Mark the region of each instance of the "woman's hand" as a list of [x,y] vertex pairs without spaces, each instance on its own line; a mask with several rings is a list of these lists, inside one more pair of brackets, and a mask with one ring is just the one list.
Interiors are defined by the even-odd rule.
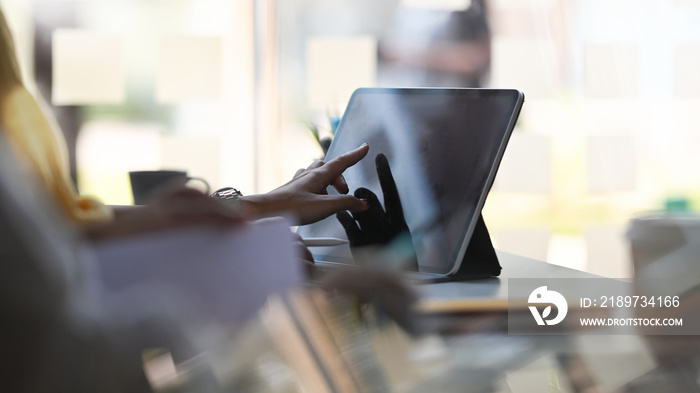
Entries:
[[94,240],[101,240],[109,238],[123,237],[169,229],[192,225],[208,225],[229,226],[239,224],[245,221],[244,217],[222,201],[208,196],[196,190],[188,188],[179,188],[154,200],[148,205],[144,206],[126,207],[115,210],[115,220],[106,224],[87,228],[87,235]]
[[[344,171],[364,158],[370,148],[366,143],[356,149],[339,156],[329,162],[317,161],[305,169],[300,169],[290,182],[266,194],[255,195],[240,197],[244,208],[253,215],[266,216],[286,212],[295,214],[299,221],[300,225],[316,222],[340,211],[348,210],[352,212],[360,212],[366,210],[369,206],[367,201],[348,194],[349,188],[342,175]],[[342,195],[327,195],[327,186],[332,186]]]

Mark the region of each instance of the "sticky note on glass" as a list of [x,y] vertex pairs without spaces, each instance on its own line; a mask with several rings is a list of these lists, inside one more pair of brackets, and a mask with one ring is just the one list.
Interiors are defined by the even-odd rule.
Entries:
[[590,193],[602,192],[631,191],[635,189],[637,184],[637,161],[634,137],[629,136],[590,136],[588,140],[587,162],[588,176],[588,189]]
[[430,9],[450,11],[463,11],[467,9],[471,6],[472,0],[402,0],[401,5],[405,7]]
[[551,137],[539,135],[523,135],[513,134],[505,152],[495,180],[494,188],[499,191],[542,193],[547,193],[551,191],[552,171]]
[[373,87],[376,81],[377,55],[377,40],[371,36],[356,36],[339,38],[321,37],[310,38],[307,42],[307,95],[309,103],[312,107],[326,109],[332,106],[346,105],[353,91],[360,87]]
[[123,39],[118,36],[76,29],[56,29],[52,37],[53,74],[52,101],[54,105],[113,104],[117,104],[125,101],[125,71],[123,53]]
[[674,55],[674,95],[678,98],[700,98],[700,71],[700,43],[676,45]]
[[525,92],[528,97],[540,98],[553,96],[561,85],[559,66],[555,45],[551,40],[528,38],[495,38],[493,42],[493,53],[491,86],[498,87],[516,88]]
[[220,98],[222,85],[223,61],[223,39],[219,37],[189,36],[182,35],[170,35],[161,37],[159,44],[159,56],[157,72],[156,100],[161,103],[174,103],[193,100],[215,100]]
[[637,96],[638,88],[638,56],[636,46],[629,44],[586,44],[584,48],[584,92],[588,97],[597,98],[632,98]]

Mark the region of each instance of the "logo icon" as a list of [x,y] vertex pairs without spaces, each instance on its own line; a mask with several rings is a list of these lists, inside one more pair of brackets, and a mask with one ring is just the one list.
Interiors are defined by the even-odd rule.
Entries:
[[[530,295],[528,299],[528,304],[551,304],[543,310],[541,316],[536,306],[528,306],[538,325],[555,325],[561,322],[565,317],[568,311],[568,305],[565,298],[558,292],[549,290],[548,291],[547,286],[542,286],[535,289]],[[551,319],[546,319],[551,313],[552,309],[552,305],[556,306],[557,310],[556,318]]]

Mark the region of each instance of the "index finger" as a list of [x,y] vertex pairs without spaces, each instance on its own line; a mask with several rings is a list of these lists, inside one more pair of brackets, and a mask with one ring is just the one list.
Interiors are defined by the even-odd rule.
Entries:
[[322,176],[320,180],[326,184],[330,184],[348,168],[354,165],[367,155],[370,147],[365,143],[359,147],[343,154],[333,159],[318,169],[318,171]]

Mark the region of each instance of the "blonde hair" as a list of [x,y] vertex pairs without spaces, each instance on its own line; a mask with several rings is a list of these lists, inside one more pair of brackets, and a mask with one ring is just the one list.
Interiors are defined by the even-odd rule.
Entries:
[[111,210],[96,200],[80,197],[70,178],[66,144],[59,126],[48,107],[39,96],[32,95],[23,82],[12,35],[2,10],[0,8],[0,125],[14,148],[41,180],[46,189],[60,204],[71,218],[80,223],[86,224],[106,221],[112,218]]

